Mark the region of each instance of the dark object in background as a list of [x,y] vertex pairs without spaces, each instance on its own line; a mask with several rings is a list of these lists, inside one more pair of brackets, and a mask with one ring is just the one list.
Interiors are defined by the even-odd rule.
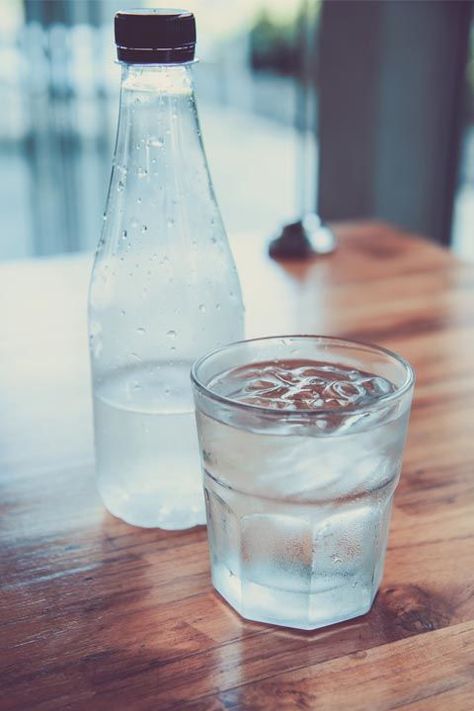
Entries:
[[336,247],[335,236],[328,226],[323,223],[315,213],[309,213],[300,220],[284,226],[280,236],[270,243],[269,252],[270,256],[277,259],[303,259],[318,255],[324,255],[333,252]]
[[264,9],[260,14],[251,30],[249,37],[250,41],[250,54],[249,58],[252,69],[256,71],[268,71],[287,76],[293,76],[299,81],[301,77],[300,69],[302,62],[302,47],[294,40],[297,35],[299,18],[289,21],[283,25],[277,25]]
[[[307,176],[308,160],[314,161],[315,156],[311,154],[311,148],[307,141],[308,134],[316,130],[316,107],[311,105],[309,92],[309,88],[315,85],[315,70],[317,54],[315,50],[317,43],[318,27],[309,2],[305,0],[302,4],[293,31],[292,43],[294,54],[294,61],[285,68],[294,70],[297,80],[295,102],[295,129],[298,136],[297,183],[295,193],[297,207],[297,214],[302,215],[300,219],[284,226],[280,235],[271,242],[269,249],[270,256],[277,259],[303,259],[330,253],[335,249],[336,241],[332,232],[314,211],[316,199],[315,193],[308,193],[305,176]],[[262,49],[265,50],[265,42],[262,42]],[[263,21],[261,28],[267,27]]]

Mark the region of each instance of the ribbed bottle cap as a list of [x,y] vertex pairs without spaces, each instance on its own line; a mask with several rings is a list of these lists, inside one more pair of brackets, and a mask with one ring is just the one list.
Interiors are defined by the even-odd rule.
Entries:
[[157,63],[164,64],[188,62],[194,59],[196,36],[195,17],[190,11],[178,9],[161,8],[157,9],[141,9],[118,12],[115,16],[115,42],[117,46],[117,55],[119,60],[127,63],[142,64]]

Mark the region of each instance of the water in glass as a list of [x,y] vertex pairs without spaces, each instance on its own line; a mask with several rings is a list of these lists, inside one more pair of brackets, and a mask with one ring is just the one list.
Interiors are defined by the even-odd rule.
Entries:
[[[369,407],[395,390],[393,384],[386,378],[333,362],[279,360],[235,368],[217,375],[206,387],[217,395],[232,399],[237,405],[231,418],[225,422],[210,416],[198,407],[197,413],[204,472],[213,585],[245,618],[302,628],[313,629],[368,612],[380,583],[393,495],[398,480],[408,413],[383,418]],[[263,412],[260,426],[255,425],[254,407],[282,413],[277,428],[267,426]],[[320,408],[322,417],[307,420],[304,413]]]

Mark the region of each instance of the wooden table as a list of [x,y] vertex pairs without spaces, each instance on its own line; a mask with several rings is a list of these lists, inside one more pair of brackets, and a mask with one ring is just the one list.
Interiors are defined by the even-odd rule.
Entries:
[[441,249],[376,223],[340,226],[338,252],[305,265],[279,265],[266,259],[262,242],[250,236],[235,242],[248,308],[249,333],[315,332],[369,339],[398,350],[415,365],[418,378],[404,469],[396,500],[383,584],[372,611],[364,617],[314,632],[295,631],[243,621],[217,597],[210,585],[205,528],[177,533],[132,528],[104,512],[94,488],[85,311],[89,258],[60,258],[0,266],[0,403],[1,525],[0,542],[0,708],[27,711],[106,711],[191,710],[387,709],[434,710],[474,709],[474,298],[474,266],[463,264]]

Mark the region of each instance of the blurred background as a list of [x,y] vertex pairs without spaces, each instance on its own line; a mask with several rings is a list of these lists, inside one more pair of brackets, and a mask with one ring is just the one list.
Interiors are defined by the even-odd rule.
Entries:
[[[470,2],[286,0],[189,0],[183,5],[197,14],[199,63],[195,67],[195,79],[205,144],[218,198],[230,236],[262,234],[271,237],[284,224],[315,208],[327,220],[382,218],[449,246],[462,256],[474,260],[474,41]],[[146,0],[0,0],[0,260],[92,250],[97,243],[111,165],[117,115],[120,74],[113,41],[113,17],[116,10],[157,4]]]

